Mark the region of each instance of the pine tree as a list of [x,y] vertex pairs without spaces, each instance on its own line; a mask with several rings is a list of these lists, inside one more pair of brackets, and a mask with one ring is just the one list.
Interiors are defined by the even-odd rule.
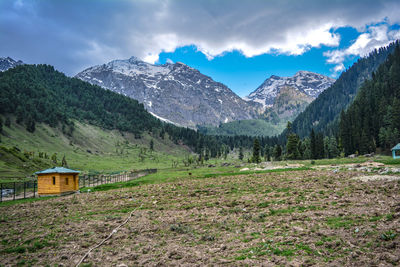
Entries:
[[315,133],[313,127],[310,134],[310,145],[311,159],[315,159],[317,158],[317,154],[316,139]]
[[0,133],[2,133],[3,127],[3,121],[1,117],[0,118]]
[[55,164],[57,164],[57,153],[54,153],[51,157],[52,162]]
[[324,147],[323,134],[321,132],[316,135],[316,140],[315,144],[316,150],[316,159],[320,159],[324,157]]
[[150,145],[150,150],[153,151],[154,151],[154,143],[153,139],[150,140],[150,144],[149,147]]
[[243,152],[243,148],[241,146],[239,149],[239,160],[243,160],[244,156]]
[[264,157],[265,161],[269,161],[271,160],[270,157],[271,157],[270,152],[270,148],[267,143],[264,148]]
[[258,139],[256,139],[258,138],[254,139],[253,146],[253,153],[252,162],[257,163],[261,162],[260,153],[260,144]]
[[35,131],[35,122],[31,116],[29,116],[26,122],[26,130],[32,133]]
[[5,126],[9,128],[10,128],[11,124],[11,121],[9,117],[7,117],[5,121]]
[[65,155],[64,155],[62,159],[62,167],[68,167],[68,166]]
[[288,135],[287,143],[286,147],[287,151],[286,158],[292,160],[298,159],[300,158],[298,148],[299,138],[297,134],[292,133]]
[[329,143],[329,152],[330,158],[335,158],[339,156],[339,152],[337,144],[336,138],[332,136],[331,138],[330,136]]
[[281,146],[278,144],[279,145],[275,145],[273,153],[273,156],[275,161],[279,161],[281,160],[282,150]]

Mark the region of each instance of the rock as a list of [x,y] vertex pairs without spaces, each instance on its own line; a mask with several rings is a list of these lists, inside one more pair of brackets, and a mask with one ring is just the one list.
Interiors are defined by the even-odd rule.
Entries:
[[241,169],[239,170],[241,171],[249,171],[249,168],[243,168]]
[[355,154],[352,154],[347,157],[349,158],[354,158],[359,157]]

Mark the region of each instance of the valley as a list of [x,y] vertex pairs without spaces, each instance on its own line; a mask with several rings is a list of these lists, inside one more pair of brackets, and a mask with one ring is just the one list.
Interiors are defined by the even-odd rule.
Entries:
[[[220,167],[163,171],[134,181],[116,184],[113,190],[100,186],[89,192],[52,199],[42,199],[38,201],[0,204],[1,218],[1,265],[40,265],[52,264],[75,265],[87,250],[103,239],[132,213],[133,217],[100,247],[91,252],[81,265],[95,266],[106,262],[110,264],[141,265],[165,264],[170,265],[199,264],[257,265],[267,263],[275,265],[329,264],[346,265],[379,263],[396,264],[399,255],[398,238],[399,213],[398,198],[399,182],[395,180],[360,181],[366,174],[354,170],[350,172],[345,165],[331,161],[315,161],[310,167],[328,163],[330,167],[289,169],[278,169],[262,171],[241,172],[233,167]],[[369,161],[361,158],[355,162]],[[332,168],[341,170],[333,172]]]
[[400,261],[400,46],[399,5],[383,3],[367,5],[354,1],[349,5],[336,1],[329,3],[288,3],[236,2],[225,6],[225,1],[106,1],[73,3],[73,9],[68,1],[28,1],[6,0],[0,3],[0,36],[7,36],[0,44],[5,54],[0,59],[0,266],[256,266],[398,266]]

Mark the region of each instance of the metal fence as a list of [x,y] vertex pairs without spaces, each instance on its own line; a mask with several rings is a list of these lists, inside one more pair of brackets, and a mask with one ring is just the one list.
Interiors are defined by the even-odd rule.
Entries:
[[0,183],[0,201],[13,200],[27,198],[36,197],[37,195],[37,181],[25,181],[23,182],[14,182]]
[[[144,169],[146,170],[141,170],[121,173],[117,174],[109,175],[83,175],[79,177],[79,188],[88,187],[92,187],[104,184],[115,183],[120,182],[124,182],[138,178],[152,173],[156,173],[158,169]],[[0,202],[10,200],[22,199],[29,198],[33,198],[38,196],[37,191],[37,183],[36,179],[31,181],[17,182],[12,182],[0,183]]]

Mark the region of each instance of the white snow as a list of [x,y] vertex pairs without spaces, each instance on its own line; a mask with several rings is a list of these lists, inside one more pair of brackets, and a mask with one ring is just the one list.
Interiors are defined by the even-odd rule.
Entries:
[[148,111],[149,113],[158,119],[162,121],[176,125],[180,126],[179,125],[179,124],[173,122],[167,119],[161,117],[157,115],[152,112]]
[[268,107],[272,105],[279,92],[283,86],[290,86],[295,88],[303,92],[312,97],[316,98],[319,94],[330,86],[335,80],[323,75],[306,71],[298,71],[294,76],[290,77],[284,77],[272,76],[266,80],[254,91],[247,96],[242,98],[246,101],[253,101],[262,104],[264,108]]

